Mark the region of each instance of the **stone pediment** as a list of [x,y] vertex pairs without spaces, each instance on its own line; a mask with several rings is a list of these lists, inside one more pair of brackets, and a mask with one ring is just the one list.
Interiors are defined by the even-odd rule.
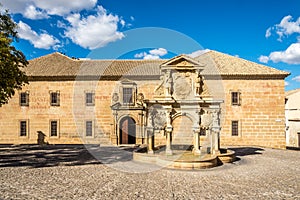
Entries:
[[161,64],[161,68],[162,70],[167,69],[174,69],[178,70],[191,69],[203,69],[204,65],[200,63],[192,58],[186,55],[179,55]]

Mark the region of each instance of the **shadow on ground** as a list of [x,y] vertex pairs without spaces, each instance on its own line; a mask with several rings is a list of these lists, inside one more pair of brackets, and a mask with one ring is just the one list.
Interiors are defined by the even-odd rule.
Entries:
[[230,147],[232,148],[227,148],[234,151],[235,151],[236,156],[244,156],[253,155],[262,154],[262,151],[264,151],[264,149],[255,147]]
[[34,145],[30,145],[10,146],[6,145],[4,146],[0,146],[0,167],[19,167],[26,166],[35,168],[44,167],[49,167],[62,165],[65,166],[70,166],[90,164],[100,164],[100,162],[91,155],[84,145],[50,145],[42,146]]

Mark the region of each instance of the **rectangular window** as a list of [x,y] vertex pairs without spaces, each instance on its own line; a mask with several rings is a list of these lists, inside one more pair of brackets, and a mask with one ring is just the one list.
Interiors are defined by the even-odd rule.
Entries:
[[86,121],[86,136],[90,136],[89,137],[93,136],[93,121]]
[[86,94],[86,105],[89,106],[94,106],[95,104],[95,100],[94,102],[95,96],[95,94],[90,92],[89,92],[87,93]]
[[59,106],[60,104],[60,93],[58,92],[50,92],[50,102],[51,106]]
[[23,120],[21,121],[20,122],[20,136],[27,136],[27,121]]
[[232,136],[238,136],[238,121],[232,121]]
[[123,103],[125,104],[129,104],[129,105],[134,103],[133,100],[133,88],[123,88]]
[[29,106],[29,93],[27,92],[21,92],[20,95],[20,106]]
[[57,137],[58,135],[58,121],[50,121],[50,136],[53,137]]
[[240,93],[238,92],[231,92],[231,101],[232,105],[240,105]]
[[206,130],[205,129],[201,129],[200,132],[200,136],[206,136]]

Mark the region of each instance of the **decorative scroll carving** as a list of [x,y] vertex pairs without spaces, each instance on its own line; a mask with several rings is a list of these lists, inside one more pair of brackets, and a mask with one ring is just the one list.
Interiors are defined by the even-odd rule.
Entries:
[[164,94],[164,75],[161,75],[160,77],[160,81],[161,81],[159,86],[155,89],[155,95],[160,96]]
[[118,93],[113,93],[112,100],[113,104],[118,102],[119,101],[119,97]]

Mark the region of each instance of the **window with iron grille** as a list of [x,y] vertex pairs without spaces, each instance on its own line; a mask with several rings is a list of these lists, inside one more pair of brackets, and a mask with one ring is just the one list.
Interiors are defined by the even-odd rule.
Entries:
[[21,92],[20,95],[20,106],[29,106],[29,93],[27,92]]
[[86,136],[93,136],[93,122],[91,121],[86,121]]
[[90,92],[87,92],[86,95],[86,105],[89,106],[94,106],[95,104],[94,97],[95,99],[95,94]]
[[50,136],[53,137],[57,137],[58,135],[58,121],[53,121],[55,120],[51,121],[50,122]]
[[133,98],[133,88],[123,88],[123,103],[127,105],[132,105],[134,103]]
[[21,121],[20,122],[20,136],[27,136],[27,121],[23,120]]
[[240,93],[238,92],[231,92],[231,101],[232,105],[240,105]]
[[59,106],[60,104],[60,93],[58,92],[50,92],[50,102],[51,106]]
[[238,136],[238,121],[232,121],[232,136]]

